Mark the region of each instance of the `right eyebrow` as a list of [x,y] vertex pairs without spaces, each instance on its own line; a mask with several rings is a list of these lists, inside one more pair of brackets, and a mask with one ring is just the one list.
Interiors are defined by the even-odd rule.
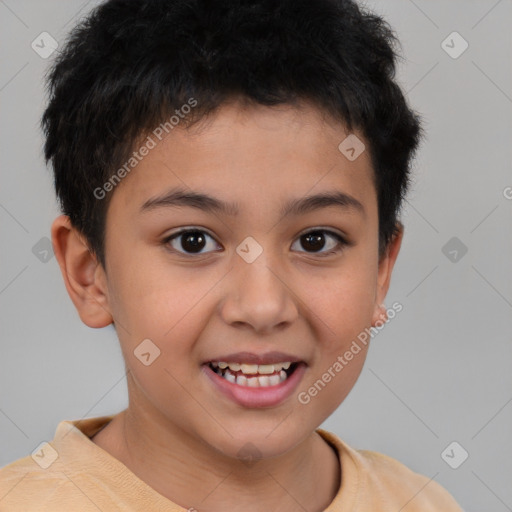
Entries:
[[225,202],[206,194],[187,190],[179,187],[171,190],[162,195],[148,199],[141,207],[141,212],[151,211],[157,208],[183,206],[196,208],[207,212],[218,213],[222,213],[226,215],[236,215],[240,212],[237,203],[229,203]]

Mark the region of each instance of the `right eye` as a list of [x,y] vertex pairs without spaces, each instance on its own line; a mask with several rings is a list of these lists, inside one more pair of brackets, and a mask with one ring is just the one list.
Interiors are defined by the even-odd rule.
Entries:
[[211,235],[202,230],[196,229],[185,229],[168,237],[162,242],[166,245],[169,245],[174,251],[188,255],[203,254],[221,249],[221,248]]

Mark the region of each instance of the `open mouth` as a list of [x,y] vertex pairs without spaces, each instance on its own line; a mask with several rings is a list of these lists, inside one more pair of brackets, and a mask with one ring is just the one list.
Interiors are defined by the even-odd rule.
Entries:
[[229,382],[240,386],[251,387],[269,387],[276,386],[287,380],[295,371],[300,363],[294,362],[286,362],[262,365],[219,362],[211,362],[207,364],[213,372]]

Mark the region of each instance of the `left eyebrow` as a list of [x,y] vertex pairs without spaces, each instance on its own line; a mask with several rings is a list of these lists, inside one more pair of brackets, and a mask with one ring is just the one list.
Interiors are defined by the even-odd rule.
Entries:
[[366,212],[362,203],[354,197],[342,192],[337,191],[329,193],[322,193],[315,195],[293,200],[287,203],[283,208],[281,212],[281,216],[295,215],[299,215],[308,213],[318,209],[336,206],[346,210],[351,210],[357,212],[366,217]]
[[226,215],[238,215],[239,209],[236,203],[227,203],[211,196],[205,194],[187,190],[182,188],[175,188],[163,195],[148,199],[141,207],[141,212],[149,211],[157,208],[166,207],[178,207],[182,206],[196,208],[206,212],[217,213],[222,213]]
[[[148,199],[141,207],[141,212],[150,211],[158,208],[167,207],[178,207],[182,206],[196,208],[206,212],[221,213],[231,216],[236,216],[239,212],[239,207],[237,203],[228,203],[206,194],[188,190],[181,188],[175,188],[162,195]],[[335,206],[347,210],[351,210],[360,213],[365,217],[366,213],[364,207],[361,202],[352,196],[339,191],[327,192],[292,200],[285,204],[281,210],[281,216],[284,217],[292,215],[302,215],[320,209]]]

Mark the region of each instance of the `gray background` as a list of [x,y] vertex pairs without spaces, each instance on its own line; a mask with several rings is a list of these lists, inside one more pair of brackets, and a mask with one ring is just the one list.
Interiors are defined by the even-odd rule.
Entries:
[[[336,433],[353,446],[386,453],[446,486],[467,512],[512,510],[512,353],[510,326],[512,307],[512,202],[503,191],[512,186],[510,145],[512,141],[511,0],[389,1],[366,4],[386,17],[401,38],[404,60],[397,75],[413,107],[422,114],[428,135],[415,161],[413,186],[403,216],[406,233],[387,301],[388,307],[397,300],[405,309],[374,339],[365,369],[351,395],[323,427]],[[30,453],[43,440],[52,440],[58,421],[116,413],[128,405],[123,362],[113,328],[93,331],[82,324],[66,292],[54,256],[44,263],[44,237],[49,237],[51,220],[58,214],[50,174],[42,162],[42,139],[38,126],[44,103],[42,76],[48,63],[31,49],[31,42],[44,30],[60,42],[75,22],[98,2],[0,0],[0,100],[1,104],[0,275],[0,466]],[[457,60],[449,56],[440,45],[453,30],[459,32],[470,46]],[[449,467],[440,454],[454,440],[469,453],[469,457],[457,470]],[[455,246],[444,246],[454,236],[459,247],[455,262],[446,256]],[[461,452],[458,448],[451,459],[456,461]],[[462,257],[461,244],[468,248]]]

